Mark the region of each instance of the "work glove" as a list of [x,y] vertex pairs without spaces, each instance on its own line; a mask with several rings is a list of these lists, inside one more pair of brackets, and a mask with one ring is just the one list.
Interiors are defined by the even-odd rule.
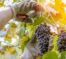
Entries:
[[42,6],[35,1],[31,0],[24,0],[24,1],[17,3],[15,3],[9,6],[11,7],[13,13],[13,17],[15,17],[15,18],[20,20],[23,21],[27,18],[27,19],[37,16],[41,16],[43,10],[44,10]]

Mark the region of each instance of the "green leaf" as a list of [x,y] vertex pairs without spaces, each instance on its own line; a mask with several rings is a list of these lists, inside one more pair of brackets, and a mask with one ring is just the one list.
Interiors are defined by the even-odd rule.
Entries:
[[65,51],[61,53],[61,55],[60,59],[66,59],[66,51]]
[[13,0],[13,2],[16,2],[18,0]]
[[44,23],[44,17],[36,17],[34,22],[34,26],[41,24],[43,21]]
[[30,39],[26,36],[24,36],[20,39],[19,43],[21,47],[20,47],[22,51],[23,51]]
[[21,39],[24,35],[25,33],[25,28],[21,28],[18,34]]
[[48,52],[41,58],[44,59],[58,59],[58,56],[56,52]]

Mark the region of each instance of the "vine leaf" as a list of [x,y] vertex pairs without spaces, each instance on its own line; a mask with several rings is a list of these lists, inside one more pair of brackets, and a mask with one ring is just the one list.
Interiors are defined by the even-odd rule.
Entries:
[[65,51],[61,53],[61,58],[59,59],[66,59],[66,51]]
[[58,59],[58,56],[56,52],[47,52],[43,57],[42,59]]
[[34,26],[41,24],[43,21],[44,23],[45,18],[44,20],[44,17],[36,17],[34,22]]

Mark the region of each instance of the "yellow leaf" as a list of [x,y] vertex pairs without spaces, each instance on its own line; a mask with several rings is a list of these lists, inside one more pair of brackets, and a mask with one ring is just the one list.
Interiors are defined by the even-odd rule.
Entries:
[[17,51],[16,50],[14,47],[10,46],[5,46],[6,53],[7,52],[11,54],[13,54]]
[[7,41],[11,42],[12,36],[10,34],[6,34],[5,39],[5,41]]
[[1,7],[5,4],[3,2],[0,2],[0,7]]
[[66,24],[66,19],[61,19],[58,21],[62,24]]
[[63,0],[55,0],[55,5],[58,6],[62,1]]
[[27,42],[29,40],[27,36],[22,36],[24,37],[20,40],[21,44],[23,44]]

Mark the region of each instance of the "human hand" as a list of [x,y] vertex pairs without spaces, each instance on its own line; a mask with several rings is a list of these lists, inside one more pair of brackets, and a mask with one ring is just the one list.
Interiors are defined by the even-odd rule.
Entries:
[[[18,20],[25,21],[27,19],[28,20],[29,18],[35,17],[35,16],[41,16],[42,12],[44,11],[43,7],[39,4],[37,2],[34,1],[29,1],[28,3],[27,1],[21,2],[21,3],[16,4],[17,5],[16,7],[18,7],[14,9],[16,10],[17,13],[16,13],[16,17]],[[18,9],[17,9],[18,8]]]

